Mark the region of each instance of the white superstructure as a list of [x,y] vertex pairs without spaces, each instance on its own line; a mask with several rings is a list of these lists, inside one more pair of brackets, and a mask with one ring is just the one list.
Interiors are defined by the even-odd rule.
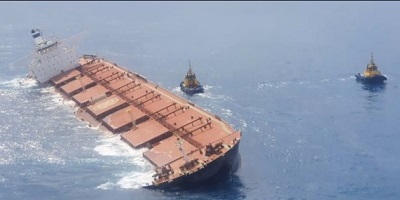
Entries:
[[55,40],[53,41],[45,39],[40,29],[32,29],[31,33],[36,47],[35,51],[34,58],[30,64],[30,74],[32,78],[36,79],[39,83],[43,83],[47,81],[51,78],[61,73],[69,70],[79,66],[79,58],[76,52],[76,48],[67,46],[67,44],[62,41]]

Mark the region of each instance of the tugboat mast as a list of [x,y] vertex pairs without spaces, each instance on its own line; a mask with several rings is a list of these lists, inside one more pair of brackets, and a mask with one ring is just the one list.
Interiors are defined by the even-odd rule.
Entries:
[[189,69],[187,75],[187,77],[192,78],[193,74],[195,76],[192,71],[190,59],[189,61]]
[[373,50],[371,53],[371,63],[374,64],[376,63],[374,63],[373,54]]

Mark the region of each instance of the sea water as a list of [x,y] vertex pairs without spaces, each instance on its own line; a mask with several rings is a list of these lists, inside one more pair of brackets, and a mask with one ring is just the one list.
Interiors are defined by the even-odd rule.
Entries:
[[[400,162],[399,105],[400,27],[399,2],[92,2],[0,2],[0,199],[294,199],[400,199]],[[76,105],[71,101],[65,100],[48,84],[40,85],[27,78],[27,65],[33,49],[30,33],[31,28],[41,28],[45,35],[54,34],[61,39],[83,31],[89,32],[80,42],[78,51],[82,54],[95,54],[110,60],[125,68],[139,73],[161,86],[216,114],[243,133],[240,145],[242,164],[237,173],[226,180],[185,190],[164,191],[141,188],[152,180],[153,167],[141,156],[146,149],[132,149],[115,135],[101,131],[75,118]],[[377,87],[367,87],[355,81],[354,73],[362,73],[369,61],[372,50],[379,70],[388,77],[387,84]],[[190,61],[198,79],[206,87],[203,94],[187,96],[179,90],[179,83],[184,79]]]

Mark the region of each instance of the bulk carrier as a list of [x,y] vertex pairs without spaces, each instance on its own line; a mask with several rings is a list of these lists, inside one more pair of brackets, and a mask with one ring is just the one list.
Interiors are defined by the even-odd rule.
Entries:
[[241,130],[235,130],[226,122],[216,115],[207,111],[148,80],[147,78],[137,73],[129,71],[108,60],[92,55],[78,56],[74,47],[61,40],[46,40],[42,33],[39,29],[32,29],[31,33],[34,41],[35,48],[34,57],[29,67],[29,76],[40,83],[50,82],[65,99],[73,100],[77,106],[76,116],[81,120],[87,122],[91,126],[99,127],[100,130],[107,130],[115,134],[119,134],[121,139],[133,148],[147,148],[143,155],[154,167],[153,181],[143,187],[150,188],[165,188],[193,183],[203,183],[222,173],[233,174],[240,166],[241,160],[239,152],[239,145],[241,137]]

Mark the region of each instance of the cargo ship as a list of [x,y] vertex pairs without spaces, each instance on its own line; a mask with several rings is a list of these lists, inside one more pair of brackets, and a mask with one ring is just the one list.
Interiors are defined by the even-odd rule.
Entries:
[[182,91],[189,95],[193,95],[197,93],[202,93],[204,92],[204,88],[203,87],[197,79],[195,73],[193,73],[190,62],[189,60],[189,69],[184,79],[185,80],[180,83],[180,87]]
[[34,57],[29,67],[29,77],[35,79],[39,84],[49,83],[66,99],[74,101],[77,107],[76,117],[94,127],[120,135],[121,139],[133,148],[146,148],[142,156],[154,166],[152,181],[143,187],[148,188],[167,188],[195,183],[204,183],[223,173],[230,175],[240,167],[241,161],[239,146],[242,134],[240,130],[235,130],[226,122],[218,116],[171,92],[148,80],[145,76],[129,71],[106,59],[93,55],[87,55],[77,56],[76,47],[61,40],[46,40],[40,29],[32,29],[31,33],[34,41],[35,48]]
[[373,57],[373,51],[371,54],[371,58],[370,62],[367,66],[363,74],[358,73],[358,74],[355,75],[357,81],[359,81],[366,84],[381,84],[388,79],[387,78],[387,77],[381,74],[382,73],[378,70],[378,66],[375,63]]

